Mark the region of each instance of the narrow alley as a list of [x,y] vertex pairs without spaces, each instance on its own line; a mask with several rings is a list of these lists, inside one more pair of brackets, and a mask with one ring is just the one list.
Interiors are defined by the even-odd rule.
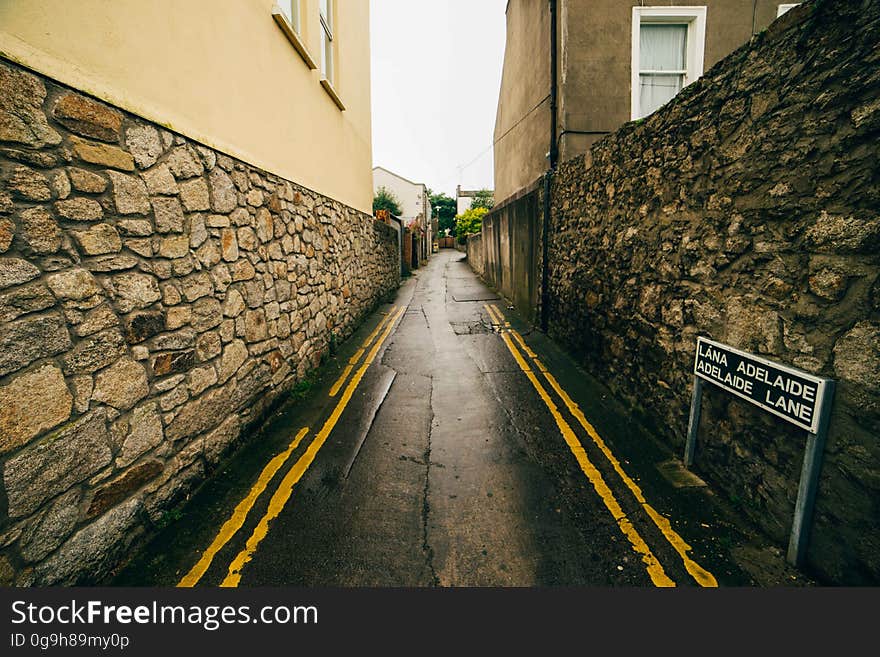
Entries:
[[344,346],[307,402],[281,408],[262,435],[201,490],[184,512],[117,579],[117,584],[368,586],[510,586],[565,585],[708,586],[749,582],[749,577],[728,560],[729,532],[698,479],[673,486],[654,467],[668,457],[609,398],[542,335],[525,333],[499,297],[477,280],[460,253],[445,249],[403,286],[393,304],[385,306]]

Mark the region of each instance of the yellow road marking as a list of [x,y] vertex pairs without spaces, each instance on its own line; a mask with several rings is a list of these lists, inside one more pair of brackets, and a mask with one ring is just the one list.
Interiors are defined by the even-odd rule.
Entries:
[[623,534],[629,541],[634,551],[642,556],[642,560],[652,581],[656,586],[665,587],[675,586],[675,582],[667,576],[662,566],[625,514],[599,471],[591,462],[571,427],[563,417],[545,389],[541,384],[514,344],[509,335],[505,332],[501,336],[506,346],[545,404],[553,417],[562,435],[584,473],[614,518]]
[[263,469],[255,484],[251,488],[248,494],[236,507],[232,515],[223,525],[214,540],[191,570],[180,580],[177,587],[190,587],[195,586],[210,566],[215,556],[240,529],[243,525],[247,516],[255,502],[265,489],[273,477],[299,445],[308,432],[308,428],[304,427],[298,433],[285,451],[275,456]]
[[[535,353],[531,350],[517,331],[511,329],[510,332],[523,350],[534,362],[536,366],[569,410],[606,458],[653,522],[681,558],[686,570],[701,587],[718,587],[717,581],[713,575],[693,560],[688,553],[692,548],[672,527],[670,521],[651,506],[646,499],[640,487],[624,471],[619,461],[577,405],[543,364]],[[504,316],[498,307],[491,307],[499,318]]]
[[499,310],[491,304],[483,305],[492,319],[493,324],[500,326],[510,327],[510,325]]
[[688,553],[692,548],[672,527],[670,521],[654,509],[647,501],[641,489],[626,473],[617,459],[577,405],[564,390],[536,356],[535,361],[538,368],[565,404],[606,458],[654,523],[681,558],[688,573],[703,587],[718,587],[717,581],[713,575],[691,559]]
[[349,382],[334,410],[305,452],[285,476],[270,500],[267,512],[261,519],[248,540],[245,547],[230,564],[227,575],[220,586],[225,587],[237,587],[240,581],[242,569],[251,559],[257,548],[268,532],[270,522],[280,514],[290,497],[294,487],[309,467],[334,428],[369,366],[373,361],[379,349],[390,333],[396,322],[406,309],[401,307],[388,324],[379,340],[375,343],[363,363]]
[[398,308],[392,306],[392,308],[370,335],[367,337],[358,350],[349,360],[347,365],[341,375],[334,384],[329,392],[329,397],[335,397],[338,393],[350,373],[370,344],[379,333],[388,320]]

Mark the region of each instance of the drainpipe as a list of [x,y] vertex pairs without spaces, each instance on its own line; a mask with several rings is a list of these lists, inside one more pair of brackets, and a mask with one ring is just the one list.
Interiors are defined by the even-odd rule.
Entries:
[[549,240],[551,224],[551,199],[552,177],[558,161],[557,122],[557,103],[558,99],[557,62],[558,55],[557,36],[557,0],[549,0],[550,38],[550,135],[549,168],[545,175],[544,183],[543,202],[542,251],[541,292],[541,314],[540,318],[541,330],[546,333],[549,325]]

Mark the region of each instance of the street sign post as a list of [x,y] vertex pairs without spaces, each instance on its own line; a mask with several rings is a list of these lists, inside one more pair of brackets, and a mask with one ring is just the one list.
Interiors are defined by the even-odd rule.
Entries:
[[694,460],[704,381],[712,384],[745,400],[807,431],[808,435],[787,556],[789,562],[798,566],[802,565],[805,555],[830,417],[835,385],[833,380],[817,376],[780,364],[699,336],[694,367],[694,386],[684,458],[686,468],[690,467]]

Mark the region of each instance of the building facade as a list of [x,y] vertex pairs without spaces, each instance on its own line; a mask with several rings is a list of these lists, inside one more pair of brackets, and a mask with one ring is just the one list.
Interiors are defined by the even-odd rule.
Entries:
[[370,99],[369,0],[356,0],[158,0],[153,2],[84,0],[73,3],[35,0],[0,3],[0,49],[6,57],[42,74],[117,106],[364,212],[371,213],[372,185],[370,170],[372,163]]
[[378,166],[373,168],[373,188],[374,194],[383,187],[394,194],[400,203],[401,209],[400,217],[411,231],[419,235],[419,260],[423,261],[427,259],[432,251],[431,244],[434,232],[433,225],[433,209],[430,203],[427,187],[424,183],[416,183],[382,167]]
[[371,216],[369,0],[233,0],[70,2],[0,2],[0,501],[0,586],[103,583],[241,445],[256,436],[265,416],[400,284],[398,232]]
[[[555,138],[560,163],[586,151],[591,144],[631,120],[638,120],[657,109],[724,57],[797,3],[779,3],[774,0],[714,0],[655,2],[608,0],[556,0],[557,30],[557,100]],[[549,167],[551,120],[551,88],[550,3],[527,0],[510,0],[507,7],[507,38],[494,137],[495,173],[495,198],[500,203],[536,181]]]

